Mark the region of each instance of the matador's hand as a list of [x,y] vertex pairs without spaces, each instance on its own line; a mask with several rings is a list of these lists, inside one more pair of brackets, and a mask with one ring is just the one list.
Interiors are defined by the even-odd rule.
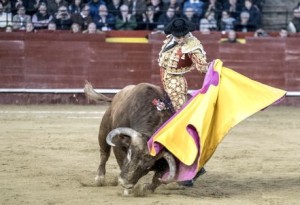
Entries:
[[207,64],[207,69],[205,73],[207,73],[207,72],[212,65],[213,67],[213,61],[209,62]]

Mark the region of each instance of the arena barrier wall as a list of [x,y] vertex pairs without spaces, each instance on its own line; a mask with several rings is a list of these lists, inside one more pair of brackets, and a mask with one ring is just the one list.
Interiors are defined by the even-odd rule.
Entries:
[[[130,43],[130,39],[127,43],[109,43],[108,38],[117,38],[119,33],[115,31],[104,34],[73,34],[64,32],[52,33],[23,33],[19,32],[11,33],[0,32],[0,103],[13,104],[36,103],[86,103],[82,90],[85,80],[90,81],[100,92],[104,89],[120,89],[126,85],[147,82],[161,85],[157,56],[165,36],[161,34],[152,34],[145,32],[119,32],[120,37],[129,38],[144,38],[148,41],[139,43]],[[299,37],[291,37],[284,39],[277,37],[266,37],[256,38],[249,34],[239,36],[246,43],[232,44],[221,43],[222,33],[213,33],[209,35],[203,35],[198,32],[193,33],[201,40],[207,53],[208,61],[218,58],[224,62],[224,66],[231,68],[253,79],[263,83],[293,92],[300,91],[300,44]],[[187,75],[189,89],[199,89],[203,79],[202,75],[194,71]],[[293,105],[300,104],[298,98],[291,98],[285,100],[286,104]]]

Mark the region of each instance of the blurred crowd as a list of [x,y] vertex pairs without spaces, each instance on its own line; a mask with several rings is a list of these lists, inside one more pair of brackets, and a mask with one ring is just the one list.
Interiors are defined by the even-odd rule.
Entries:
[[[262,12],[265,0],[0,0],[0,29],[8,31],[21,30],[30,32],[40,30],[70,30],[75,33],[81,32],[88,33],[94,33],[112,30],[148,30],[158,32],[163,31],[165,26],[176,17],[182,17],[194,23],[197,28],[204,33],[208,33],[212,31],[221,31],[226,32],[232,30],[242,32],[248,32],[257,31],[262,28]],[[296,33],[300,31],[300,3],[293,9],[293,18],[289,23],[285,29]]]

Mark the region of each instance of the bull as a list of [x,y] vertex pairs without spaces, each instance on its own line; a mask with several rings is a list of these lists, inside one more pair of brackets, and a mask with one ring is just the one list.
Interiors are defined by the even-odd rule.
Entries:
[[[87,82],[85,86],[85,93],[88,98],[97,101],[110,101],[110,105],[105,112],[102,119],[98,136],[98,140],[100,148],[100,162],[95,179],[97,185],[101,186],[105,184],[106,164],[110,155],[111,147],[113,147],[113,151],[121,171],[118,179],[119,183],[124,189],[124,195],[130,194],[137,183],[140,179],[151,171],[154,171],[152,182],[142,186],[140,192],[152,192],[163,183],[167,183],[172,182],[176,174],[176,165],[174,157],[167,151],[162,152],[158,156],[154,157],[150,155],[147,146],[147,142],[157,129],[174,114],[169,98],[161,88],[152,84],[147,83],[143,83],[136,85],[131,85],[127,86],[120,91],[111,99],[99,93],[95,92],[91,84]],[[163,182],[162,177],[167,172],[169,173]],[[159,106],[152,102],[160,102]]]

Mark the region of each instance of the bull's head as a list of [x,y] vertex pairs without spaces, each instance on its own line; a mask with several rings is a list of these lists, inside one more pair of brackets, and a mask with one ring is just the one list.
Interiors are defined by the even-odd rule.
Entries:
[[127,155],[124,159],[119,179],[120,184],[127,190],[132,188],[138,181],[138,180],[149,172],[157,160],[163,158],[167,161],[169,168],[169,174],[167,179],[161,182],[168,183],[173,181],[176,173],[176,167],[174,158],[171,154],[167,152],[163,152],[156,157],[150,156],[147,146],[147,138],[144,138],[141,133],[138,132],[133,129],[125,127],[121,127],[113,130],[109,133],[106,139],[107,143],[112,146],[116,146],[113,142],[113,138],[117,136],[127,136],[131,139],[129,145],[128,143]]

